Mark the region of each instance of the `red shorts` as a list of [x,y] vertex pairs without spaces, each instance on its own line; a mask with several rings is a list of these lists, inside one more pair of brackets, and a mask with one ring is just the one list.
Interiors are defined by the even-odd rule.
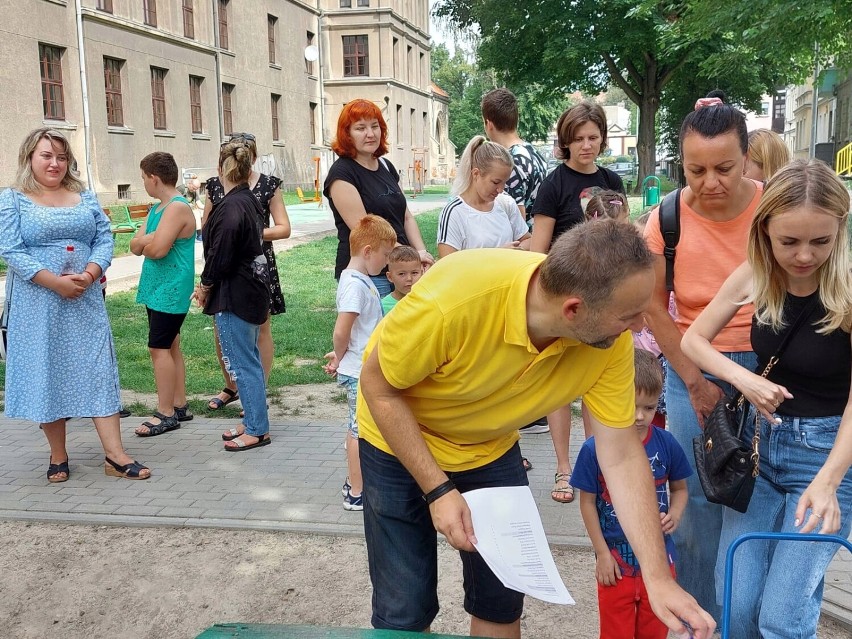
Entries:
[[[668,637],[669,630],[656,616],[651,608],[642,575],[632,577],[623,577],[613,586],[604,586],[598,583],[598,593],[600,624],[600,639],[664,639]],[[672,565],[673,577],[675,572]]]

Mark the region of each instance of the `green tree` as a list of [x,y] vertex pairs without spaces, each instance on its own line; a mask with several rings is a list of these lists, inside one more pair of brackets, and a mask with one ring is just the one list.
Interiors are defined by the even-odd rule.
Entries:
[[[441,0],[436,12],[464,28],[478,27],[482,37],[479,51],[481,64],[497,68],[509,84],[538,83],[565,94],[576,89],[596,94],[615,84],[639,107],[638,138],[637,148],[640,178],[653,171],[656,153],[655,119],[663,89],[689,60],[692,54],[689,41],[679,36],[678,22],[683,8],[681,2],[658,2],[656,8],[637,14],[634,0],[535,0],[531,2],[505,2],[501,0]],[[660,46],[665,36],[669,46]]]
[[[460,153],[473,136],[484,133],[480,105],[482,96],[488,91],[502,85],[497,82],[495,71],[481,68],[476,64],[470,62],[459,48],[452,56],[444,44],[438,44],[432,50],[432,80],[450,95],[449,116],[449,137]],[[526,139],[536,141],[546,141],[553,125],[568,103],[564,94],[540,84],[532,83],[526,85],[508,86],[518,98],[519,108],[519,134]]]

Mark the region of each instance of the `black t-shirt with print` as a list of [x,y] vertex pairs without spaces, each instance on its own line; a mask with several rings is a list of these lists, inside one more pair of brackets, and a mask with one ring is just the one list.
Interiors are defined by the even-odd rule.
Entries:
[[532,145],[527,142],[522,142],[511,146],[509,150],[513,161],[513,169],[505,187],[505,192],[511,196],[519,206],[525,207],[526,218],[529,219],[539,188],[547,173],[547,166],[545,161]]
[[330,194],[330,188],[335,181],[342,180],[353,185],[360,195],[366,212],[379,216],[388,221],[397,233],[397,242],[408,246],[409,242],[405,234],[404,223],[407,204],[405,197],[399,185],[399,176],[393,164],[383,158],[380,159],[378,169],[374,171],[365,168],[353,159],[340,157],[332,165],[325,180],[323,193],[330,203],[339,240],[335,268],[335,278],[339,279],[340,274],[350,261],[349,239],[350,231]]
[[532,211],[533,216],[542,215],[556,219],[552,240],[556,240],[561,234],[584,220],[584,213],[580,200],[593,197],[598,191],[609,190],[625,193],[621,177],[607,168],[597,167],[597,172],[590,174],[580,173],[562,163],[546,177],[539,189]]

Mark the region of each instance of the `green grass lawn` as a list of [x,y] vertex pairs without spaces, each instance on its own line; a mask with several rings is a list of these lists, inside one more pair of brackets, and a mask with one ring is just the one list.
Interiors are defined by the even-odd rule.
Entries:
[[[336,317],[335,306],[336,283],[333,277],[334,259],[337,243],[336,237],[329,237],[279,253],[276,259],[288,311],[272,318],[272,331],[275,344],[275,359],[270,381],[271,394],[280,386],[330,381],[322,370],[323,355],[331,349],[331,336]],[[136,289],[123,293],[111,294],[106,301],[117,352],[122,389],[148,393],[156,392],[147,345],[147,318],[143,307],[135,302]],[[215,353],[212,320],[193,305],[181,331],[182,348],[186,361],[188,394],[210,397],[224,385]],[[428,248],[434,255],[439,210],[416,216]],[[192,409],[203,413],[203,402],[193,402]],[[5,363],[0,363],[0,384],[5,376]]]

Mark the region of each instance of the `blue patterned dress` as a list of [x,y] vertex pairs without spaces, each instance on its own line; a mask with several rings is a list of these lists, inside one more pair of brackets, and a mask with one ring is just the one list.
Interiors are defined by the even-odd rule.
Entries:
[[8,329],[5,408],[7,417],[46,423],[66,417],[85,416],[108,416],[118,412],[120,404],[118,372],[112,335],[100,286],[92,285],[78,299],[70,300],[30,280],[43,268],[60,275],[70,258],[73,262],[72,271],[80,273],[90,261],[106,271],[112,260],[113,242],[108,220],[93,193],[82,192],[80,204],[70,207],[48,207],[37,204],[19,192],[9,189],[0,194],[0,254],[9,267],[7,277],[12,278],[11,306]]

